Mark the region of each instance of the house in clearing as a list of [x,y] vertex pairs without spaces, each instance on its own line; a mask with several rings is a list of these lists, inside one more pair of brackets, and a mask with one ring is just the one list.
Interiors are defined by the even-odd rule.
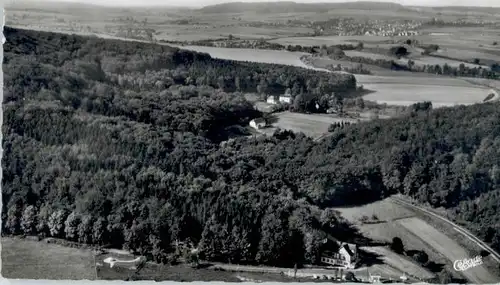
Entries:
[[277,104],[278,100],[277,100],[276,96],[272,95],[270,96],[268,96],[266,102],[269,104]]
[[292,100],[291,101],[291,96],[286,94],[282,95],[280,95],[279,98],[279,102],[283,103],[287,103],[290,104]]
[[[354,269],[358,260],[358,249],[357,245],[341,242],[338,245],[338,250],[335,252],[328,252],[326,251],[322,253],[321,262],[328,266],[347,269]],[[325,241],[326,244],[329,241]]]
[[263,118],[258,118],[251,120],[249,124],[252,128],[257,129],[257,130],[266,127],[267,124],[265,119]]

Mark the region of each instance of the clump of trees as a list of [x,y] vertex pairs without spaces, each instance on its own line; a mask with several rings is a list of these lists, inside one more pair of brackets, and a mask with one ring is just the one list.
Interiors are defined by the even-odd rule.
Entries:
[[402,238],[396,237],[392,238],[391,249],[395,252],[399,254],[403,254],[405,251],[403,243],[401,239]]
[[406,47],[402,46],[393,46],[395,47],[391,47],[389,51],[389,54],[395,56],[399,58],[402,57],[407,56],[409,53]]

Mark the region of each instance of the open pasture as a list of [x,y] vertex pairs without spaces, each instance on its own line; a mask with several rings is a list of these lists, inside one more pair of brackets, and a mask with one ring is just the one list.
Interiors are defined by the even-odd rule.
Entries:
[[323,135],[328,132],[328,128],[332,123],[341,122],[348,122],[355,123],[357,120],[345,118],[339,118],[333,115],[319,114],[310,114],[294,113],[286,111],[287,112],[282,112],[273,114],[276,118],[276,122],[273,123],[271,127],[260,130],[267,134],[271,134],[278,128],[286,130],[290,130],[298,133],[301,132],[308,136],[315,138],[321,137]]
[[425,268],[409,257],[397,254],[388,248],[381,246],[374,247],[361,247],[361,249],[381,256],[381,258],[384,262],[386,264],[403,272],[407,272],[413,276],[416,276],[422,279],[430,279],[436,276],[432,272]]
[[[466,258],[471,258],[466,250],[456,242],[438,230],[419,218],[409,218],[407,219],[399,220],[398,223],[404,228],[417,236],[435,250],[446,257],[450,261],[460,260]],[[498,282],[500,278],[494,276],[482,266],[477,266],[462,272],[470,281],[480,283],[489,283]],[[447,264],[452,266],[452,262]]]
[[414,212],[402,206],[393,202],[389,199],[383,199],[385,200],[377,201],[372,203],[357,207],[339,207],[334,209],[340,212],[342,216],[352,222],[356,222],[360,220],[362,216],[373,217],[371,216],[376,215],[379,221],[386,221],[395,219],[411,217],[414,216]]
[[15,279],[19,278],[26,279],[41,279],[96,280],[94,256],[91,250],[83,249],[77,249],[49,243],[17,238],[2,237],[1,242],[2,276],[6,278]]
[[[407,249],[416,250],[426,250],[430,260],[439,263],[444,263],[446,260],[445,256],[436,251],[431,249],[426,243],[415,234],[400,225],[397,221],[415,217],[416,213],[405,207],[395,203],[390,198],[361,206],[351,207],[333,208],[340,212],[342,216],[350,222],[355,224],[362,234],[368,238],[382,242],[390,243],[394,237],[400,237]],[[378,223],[364,223],[360,221],[362,216],[367,216],[371,221],[374,214],[378,217]]]

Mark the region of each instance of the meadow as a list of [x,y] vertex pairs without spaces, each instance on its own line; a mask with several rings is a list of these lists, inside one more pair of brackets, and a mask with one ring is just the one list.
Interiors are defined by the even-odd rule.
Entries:
[[15,279],[19,278],[26,279],[56,279],[79,280],[96,280],[96,273],[94,260],[94,256],[91,250],[71,248],[55,244],[51,244],[44,242],[18,238],[2,237],[1,240],[1,264],[2,268],[1,272],[3,277],[11,279]]
[[[398,220],[398,224],[410,232],[417,236],[435,250],[444,256],[450,261],[460,260],[466,258],[471,258],[466,250],[456,242],[435,228],[419,218],[410,218],[406,219]],[[462,272],[471,282],[483,283],[498,282],[498,277],[491,275],[491,273],[482,266],[477,266]]]
[[273,126],[260,130],[260,131],[267,134],[272,134],[277,128],[294,131],[295,132],[301,132],[310,137],[314,138],[318,138],[328,132],[328,128],[332,123],[341,122],[347,122],[354,123],[358,120],[345,118],[339,118],[333,115],[319,114],[310,114],[294,113],[286,111],[287,112],[274,113],[276,120],[272,125]]
[[403,272],[405,272],[418,277],[421,279],[430,279],[436,276],[429,270],[424,268],[420,265],[410,258],[402,255],[397,254],[391,250],[387,247],[379,246],[374,247],[361,247],[361,249],[366,251],[380,256],[384,263]]

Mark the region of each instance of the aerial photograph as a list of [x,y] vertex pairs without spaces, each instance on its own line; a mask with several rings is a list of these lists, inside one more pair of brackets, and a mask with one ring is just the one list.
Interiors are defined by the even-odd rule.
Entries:
[[326,0],[309,1],[251,0],[233,3],[229,0],[15,0],[4,5],[3,49],[1,275],[8,279],[216,282],[493,284],[500,283],[500,0],[414,0],[372,1]]

